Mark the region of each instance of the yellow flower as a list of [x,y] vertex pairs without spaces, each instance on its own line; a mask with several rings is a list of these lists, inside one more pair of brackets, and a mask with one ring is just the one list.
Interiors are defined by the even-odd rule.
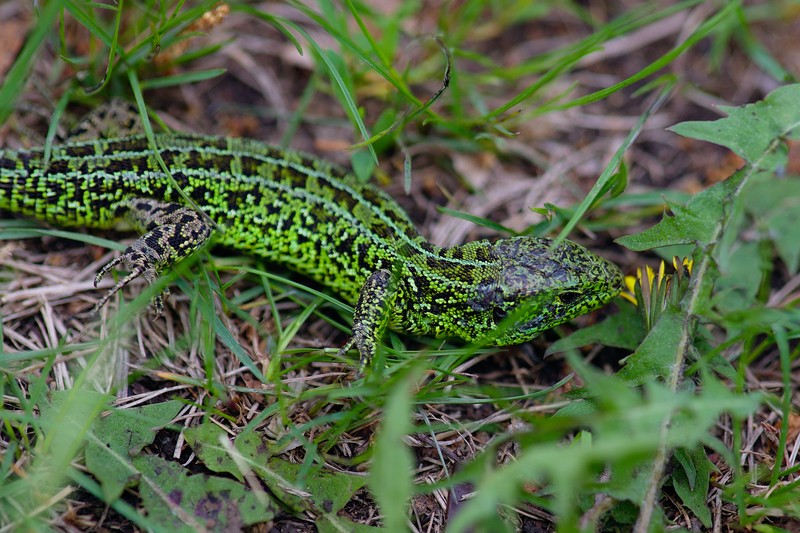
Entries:
[[638,269],[635,276],[626,276],[623,281],[627,290],[622,292],[621,296],[640,308],[646,328],[648,331],[666,307],[670,301],[678,303],[685,289],[686,283],[682,283],[691,275],[692,263],[691,259],[674,257],[672,262],[675,272],[671,274],[665,274],[665,261],[660,262],[657,274],[651,266],[645,266]]

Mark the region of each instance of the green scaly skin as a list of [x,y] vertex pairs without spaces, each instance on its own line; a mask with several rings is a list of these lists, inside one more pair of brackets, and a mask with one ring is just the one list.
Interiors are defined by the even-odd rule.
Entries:
[[384,325],[403,333],[450,337],[497,345],[519,344],[554,326],[602,306],[619,293],[623,279],[617,267],[569,240],[553,248],[551,240],[523,237],[444,248],[425,242],[403,210],[380,189],[357,182],[350,174],[324,161],[296,152],[277,149],[255,141],[184,134],[162,134],[155,137],[161,156],[176,183],[208,218],[189,208],[160,168],[144,135],[98,140],[72,141],[53,148],[48,164],[43,161],[43,149],[0,151],[0,209],[61,226],[97,229],[111,228],[124,218],[143,234],[117,259],[102,269],[96,280],[122,261],[131,272],[100,300],[99,305],[140,274],[152,283],[159,271],[193,253],[209,240],[280,263],[325,285],[356,306],[352,339],[341,349],[358,348],[363,366],[372,359]]

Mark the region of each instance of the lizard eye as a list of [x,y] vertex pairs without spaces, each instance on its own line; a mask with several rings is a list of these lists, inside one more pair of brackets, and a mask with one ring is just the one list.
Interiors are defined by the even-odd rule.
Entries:
[[504,320],[507,316],[507,312],[503,309],[499,307],[494,307],[492,313],[493,311],[493,317],[495,324],[498,324]]
[[561,302],[568,305],[572,304],[579,299],[581,295],[579,292],[571,291],[565,291],[559,295]]

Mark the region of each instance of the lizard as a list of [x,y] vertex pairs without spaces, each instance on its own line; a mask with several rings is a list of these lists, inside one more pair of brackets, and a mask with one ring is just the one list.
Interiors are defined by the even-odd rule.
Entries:
[[[87,127],[52,148],[46,161],[44,148],[0,150],[0,209],[52,225],[93,230],[110,229],[125,219],[141,236],[97,273],[95,284],[121,263],[129,271],[98,302],[95,311],[138,276],[152,284],[160,272],[191,255],[211,241],[282,265],[324,285],[355,306],[351,338],[341,347],[340,356],[356,347],[362,369],[373,359],[385,327],[408,334],[461,338],[465,341],[502,346],[524,343],[546,330],[606,304],[622,290],[622,274],[615,265],[573,241],[523,236],[444,247],[428,243],[399,204],[381,189],[356,179],[351,172],[314,156],[248,139],[181,133],[156,133],[154,147],[145,134],[120,131],[93,138]],[[157,314],[163,307],[161,293],[152,302]],[[172,178],[163,172],[155,148]]]

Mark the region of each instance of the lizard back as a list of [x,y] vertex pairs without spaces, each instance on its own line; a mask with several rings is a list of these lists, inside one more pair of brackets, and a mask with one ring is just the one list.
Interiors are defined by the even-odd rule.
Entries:
[[[332,288],[353,304],[366,278],[377,269],[391,268],[399,246],[417,248],[425,244],[404,211],[382,190],[358,182],[354,176],[339,167],[295,151],[282,150],[251,140],[183,134],[162,134],[155,137],[162,158],[175,182],[219,228],[216,242],[281,263]],[[49,162],[45,165],[43,150],[0,151],[0,208],[63,226],[109,229],[118,223],[123,202],[135,196],[186,204],[163,171],[144,134],[129,137],[76,142],[53,147]]]

